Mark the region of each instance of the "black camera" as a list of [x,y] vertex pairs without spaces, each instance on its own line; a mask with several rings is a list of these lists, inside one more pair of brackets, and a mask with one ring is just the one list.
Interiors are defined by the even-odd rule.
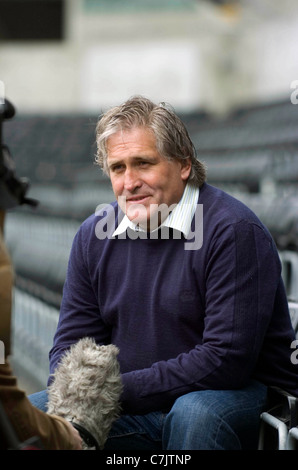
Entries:
[[38,206],[38,201],[26,197],[26,194],[30,185],[28,178],[20,178],[16,176],[15,169],[15,165],[7,146],[2,144],[2,129],[3,121],[13,118],[15,114],[15,108],[9,100],[5,99],[0,102],[0,209],[5,210],[13,208],[19,205],[27,204],[31,206]]

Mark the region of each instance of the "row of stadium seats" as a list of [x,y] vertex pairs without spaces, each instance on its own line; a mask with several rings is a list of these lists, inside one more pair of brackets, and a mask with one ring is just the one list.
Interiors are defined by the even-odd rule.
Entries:
[[296,147],[293,144],[273,147],[259,147],[235,149],[229,149],[199,150],[198,155],[199,159],[205,163],[208,173],[208,181],[212,184],[219,185],[223,187],[230,185],[240,188],[243,192],[254,193],[262,193],[267,192],[268,182],[270,185],[271,193],[275,193],[279,189],[286,190],[288,185],[289,188],[296,187],[298,178],[298,151],[296,142]]
[[20,376],[36,390],[41,390],[45,388],[49,374],[49,363],[48,354],[53,342],[53,337],[55,333],[58,321],[59,314],[59,310],[36,297],[16,287],[14,293],[13,334],[13,351],[12,362],[16,371],[20,371]]
[[[225,183],[229,181],[245,183],[247,177],[249,186],[254,181],[253,191],[258,187],[257,182],[266,175],[284,184],[297,180],[298,169],[297,156],[297,141],[298,107],[287,101],[234,111],[231,115],[223,119],[216,119],[201,111],[181,115],[188,129],[198,153],[198,157],[206,162],[209,169],[208,176],[210,182]],[[4,141],[9,147],[15,161],[18,174],[26,176],[35,184],[42,183],[61,184],[65,187],[76,186],[79,182],[101,181],[100,172],[94,166],[94,157],[96,152],[95,131],[97,116],[76,115],[72,116],[55,115],[51,116],[18,116],[6,123],[3,131]]]
[[36,216],[33,214],[10,213],[7,217],[5,230],[5,234],[7,241],[7,245],[10,252],[16,274],[16,285],[24,291],[50,305],[59,309],[64,281],[66,273],[69,255],[73,238],[79,226],[79,222],[66,219],[58,218]]
[[62,184],[65,188],[75,183],[78,175],[94,166],[95,142],[95,129],[96,119],[91,117],[78,115],[72,116],[66,116],[60,115],[56,116],[34,115],[22,116],[17,114],[15,118],[6,122],[3,131],[3,140],[9,148],[15,162],[18,175],[28,177],[32,183],[43,183]]

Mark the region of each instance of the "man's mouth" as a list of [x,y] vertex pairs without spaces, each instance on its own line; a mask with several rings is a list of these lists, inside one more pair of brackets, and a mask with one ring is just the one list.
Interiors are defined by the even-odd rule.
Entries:
[[133,196],[125,199],[129,203],[140,203],[145,202],[146,199],[150,197],[150,195],[137,195],[139,196]]

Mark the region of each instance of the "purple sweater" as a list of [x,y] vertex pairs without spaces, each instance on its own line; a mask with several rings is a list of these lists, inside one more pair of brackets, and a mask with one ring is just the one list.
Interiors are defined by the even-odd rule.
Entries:
[[200,190],[199,203],[203,205],[203,245],[198,250],[185,250],[185,239],[115,239],[107,238],[100,240],[96,235],[99,221],[106,220],[109,227],[109,216],[119,213],[117,204],[110,205],[107,212],[89,217],[81,226],[73,242],[63,297],[59,322],[50,356],[50,371],[53,372],[63,352],[73,343],[84,336],[90,336],[102,344],[114,343],[120,348],[119,359],[123,383],[122,405],[124,413],[140,414],[169,408],[177,397],[188,392],[205,389],[234,389],[245,386],[251,378],[284,388],[298,396],[298,366],[291,363],[291,341],[295,339],[289,316],[286,296],[281,277],[281,267],[277,251],[271,236],[256,216],[243,204],[224,192],[205,183]]

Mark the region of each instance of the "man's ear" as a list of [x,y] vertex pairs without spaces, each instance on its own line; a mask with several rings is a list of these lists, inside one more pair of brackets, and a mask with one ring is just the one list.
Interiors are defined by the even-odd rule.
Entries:
[[181,179],[184,181],[186,181],[189,177],[191,170],[191,166],[192,166],[190,157],[186,159],[181,161]]

